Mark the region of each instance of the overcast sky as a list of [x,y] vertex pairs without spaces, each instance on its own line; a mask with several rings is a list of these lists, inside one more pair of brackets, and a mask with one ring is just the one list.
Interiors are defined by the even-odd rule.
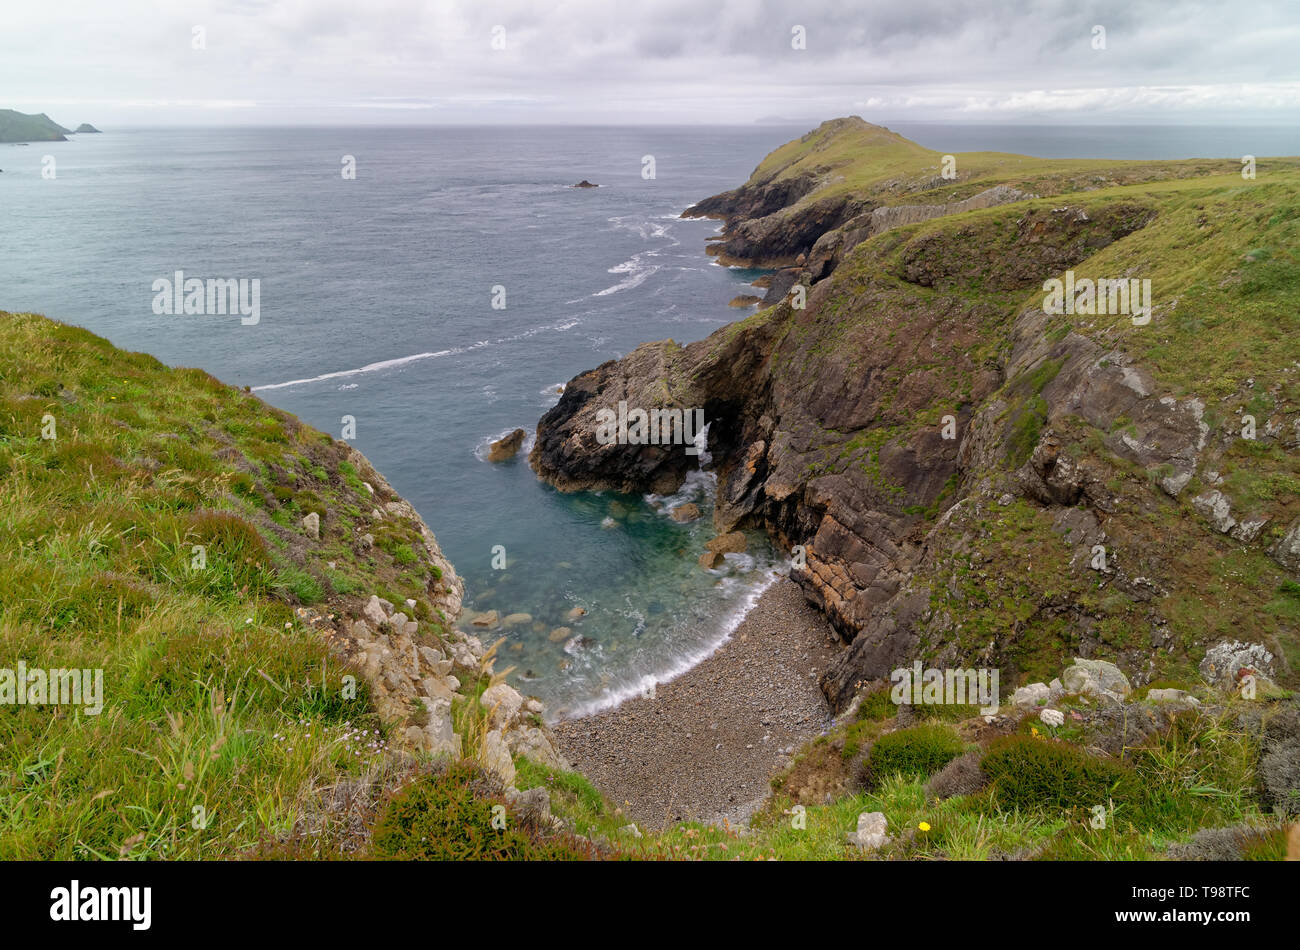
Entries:
[[[88,121],[104,125],[306,123],[748,123],[779,118],[804,123],[856,113],[872,121],[1107,122],[1290,124],[1300,121],[1300,1],[1234,0],[1198,2],[1027,0],[997,3],[945,0],[504,0],[0,0],[0,106],[48,114],[65,125]],[[806,49],[791,48],[796,26],[805,28]],[[1093,49],[1095,26],[1105,28],[1105,49]],[[195,28],[201,26],[206,48],[194,49]]]

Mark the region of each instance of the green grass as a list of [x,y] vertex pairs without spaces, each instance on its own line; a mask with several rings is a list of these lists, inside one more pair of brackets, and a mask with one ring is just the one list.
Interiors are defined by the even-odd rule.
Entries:
[[[170,369],[146,355],[118,351],[93,334],[31,315],[0,313],[0,581],[0,636],[7,667],[103,669],[104,709],[98,716],[79,706],[11,706],[0,717],[0,856],[7,858],[228,858],[294,827],[321,787],[359,773],[384,752],[383,732],[363,679],[354,698],[342,698],[343,667],[297,610],[312,603],[327,611],[346,594],[386,587],[394,597],[430,600],[436,581],[427,570],[414,583],[402,580],[412,559],[367,551],[364,557],[330,538],[332,518],[345,506],[373,508],[343,445],[196,369]],[[308,540],[299,523],[307,509],[325,513],[320,544]],[[56,439],[42,439],[43,419],[53,416]]]

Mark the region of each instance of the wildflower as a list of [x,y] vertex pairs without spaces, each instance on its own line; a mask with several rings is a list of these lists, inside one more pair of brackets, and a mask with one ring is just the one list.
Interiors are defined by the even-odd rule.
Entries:
[[918,827],[921,832],[927,832],[931,830],[931,826],[925,821],[921,821],[918,826]]

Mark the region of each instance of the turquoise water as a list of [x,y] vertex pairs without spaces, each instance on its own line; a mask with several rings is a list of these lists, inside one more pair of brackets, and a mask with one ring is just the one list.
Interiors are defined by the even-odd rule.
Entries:
[[[575,713],[612,703],[697,662],[724,638],[771,576],[776,556],[761,537],[713,573],[695,564],[709,531],[711,478],[698,472],[674,499],[559,494],[538,482],[522,457],[498,466],[485,461],[487,443],[517,426],[531,431],[564,381],[649,339],[700,339],[738,315],[726,305],[757,273],[716,267],[703,250],[717,223],[676,217],[691,202],[741,184],[766,153],[806,129],[754,128],[287,129],[107,130],[105,135],[0,149],[0,308],[35,311],[90,328],[119,346],[151,353],[171,365],[198,365],[339,436],[343,415],[356,417],[356,445],[423,514],[466,581],[468,608],[531,616],[507,631],[500,656],[555,713]],[[936,149],[992,149],[1097,158],[1297,153],[1293,130],[1071,130],[898,124],[895,128]],[[152,313],[152,282],[180,270],[191,276],[261,280],[261,320],[243,326],[238,316],[165,316]],[[698,523],[679,526],[665,512],[679,500],[695,500],[706,512]],[[356,181],[339,175],[344,155],[357,159]],[[55,180],[40,177],[44,155],[57,159]],[[656,179],[642,179],[644,155],[655,156]],[[506,309],[491,308],[495,286],[505,286]],[[567,187],[583,177],[603,186],[589,191]],[[505,547],[506,569],[492,568],[497,545]],[[551,630],[571,626],[571,636],[552,642]],[[588,611],[577,623],[565,619],[575,605]]]
[[[774,559],[762,537],[714,573],[695,564],[708,536],[709,478],[696,475],[681,493],[706,509],[700,523],[679,525],[652,498],[559,494],[536,480],[523,456],[499,466],[485,461],[488,441],[517,426],[529,430],[557,398],[556,385],[649,339],[696,340],[737,316],[727,304],[753,277],[713,265],[703,250],[717,224],[676,217],[690,203],[743,181],[762,157],[798,130],[584,129],[242,129],[120,132],[0,151],[0,193],[5,211],[0,307],[39,312],[93,329],[124,348],[148,351],[171,365],[198,365],[339,436],[344,414],[356,417],[356,444],[428,521],[467,585],[467,608],[532,617],[504,632],[503,662],[556,712],[610,703],[701,658],[734,626]],[[178,270],[191,276],[260,279],[260,322],[245,327],[237,316],[154,315],[152,281]],[[41,158],[55,155],[57,179],[40,178]],[[339,175],[344,154],[357,159],[356,180]],[[656,178],[642,179],[642,156],[655,155]],[[493,549],[505,548],[506,570],[493,569]],[[495,286],[504,286],[506,308],[491,307]],[[567,187],[585,177],[603,187],[584,191]],[[571,626],[572,636],[552,642],[551,630]],[[577,623],[565,619],[575,605],[588,611]]]

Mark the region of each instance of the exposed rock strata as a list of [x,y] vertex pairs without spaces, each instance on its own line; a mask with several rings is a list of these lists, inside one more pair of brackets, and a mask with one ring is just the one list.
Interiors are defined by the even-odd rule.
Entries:
[[[1212,430],[1204,398],[1168,393],[1154,367],[1138,364],[1103,335],[1084,334],[1024,301],[1039,293],[1044,281],[1150,226],[1159,205],[1137,198],[1014,206],[1031,196],[1018,188],[992,187],[962,201],[868,206],[879,194],[817,202],[818,180],[759,177],[742,188],[700,203],[687,213],[724,217],[727,229],[710,251],[726,259],[783,267],[767,283],[783,297],[796,279],[807,286],[806,308],[796,311],[789,300],[687,347],[660,340],[578,376],[541,423],[530,461],[539,475],[563,490],[673,491],[698,462],[677,447],[595,444],[595,412],[612,406],[704,407],[718,487],[715,524],[720,533],[742,525],[764,527],[784,546],[805,548],[791,574],[851,646],[821,680],[831,704],[844,709],[858,688],[921,655],[964,664],[1000,664],[1008,678],[1038,662],[1024,631],[1043,629],[1083,658],[1103,650],[1151,676],[1161,652],[1194,648],[1194,632],[1175,635],[1164,601],[1194,592],[1147,526],[1165,521],[1188,525],[1203,508],[1197,543],[1214,549],[1206,529],[1243,544],[1259,543],[1268,512],[1237,512],[1227,491],[1183,498],[1194,479],[1213,480],[1215,460],[1235,450],[1232,433]],[[964,584],[984,596],[1015,588],[1017,565],[991,553],[1017,518],[1039,543],[1061,550],[1050,567],[1063,586],[1056,594],[1005,597],[1004,627],[981,634],[984,619],[960,606]],[[1294,530],[1268,545],[1283,567],[1299,560]],[[1279,416],[1261,438],[1285,442],[1292,422]],[[1109,600],[1102,608],[1089,590],[1100,584]],[[1135,631],[1128,642],[1111,632],[1120,627]]]

